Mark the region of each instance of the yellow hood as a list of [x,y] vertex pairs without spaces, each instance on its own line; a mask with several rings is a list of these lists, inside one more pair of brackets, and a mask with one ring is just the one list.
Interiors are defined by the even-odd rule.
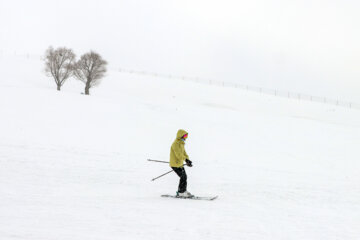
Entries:
[[179,129],[177,133],[177,135],[176,139],[179,140],[186,134],[187,134],[189,133],[182,129]]

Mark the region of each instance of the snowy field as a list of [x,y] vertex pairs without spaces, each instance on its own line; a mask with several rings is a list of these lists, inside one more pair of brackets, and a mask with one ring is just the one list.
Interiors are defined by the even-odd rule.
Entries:
[[[40,60],[2,55],[0,61],[0,227],[0,240],[84,240],[147,239],[151,240],[180,239],[304,240],[359,240],[360,234],[360,111],[317,103],[279,98],[235,89],[204,85],[190,82],[142,77],[110,71],[99,87],[90,90],[90,96],[81,95],[83,84],[71,78],[59,93],[55,83],[43,73],[44,64]],[[220,195],[216,201],[201,201],[160,198],[161,194],[176,193],[178,178],[173,173],[151,183],[151,179],[169,170],[168,164],[147,162],[147,158],[168,160],[170,147],[179,127],[189,131],[186,149],[195,167],[188,169],[188,189],[191,193],[202,196]]]

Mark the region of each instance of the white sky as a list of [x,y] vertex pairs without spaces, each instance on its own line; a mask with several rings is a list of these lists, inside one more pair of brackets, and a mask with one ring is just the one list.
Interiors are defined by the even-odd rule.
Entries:
[[360,102],[360,1],[350,0],[278,0],[264,1],[258,0],[246,1],[224,0],[215,1],[207,0],[127,0],[71,0],[54,1],[50,0],[0,0],[0,51],[43,54],[49,44],[55,47],[64,46],[71,48],[79,55],[91,50],[99,52],[112,66],[180,75],[201,77],[265,87],[296,91]]

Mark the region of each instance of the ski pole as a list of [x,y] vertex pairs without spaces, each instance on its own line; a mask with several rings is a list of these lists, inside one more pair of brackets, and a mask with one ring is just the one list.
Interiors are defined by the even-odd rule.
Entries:
[[[153,181],[166,175],[174,171],[175,170],[171,170],[171,171],[165,173],[159,176],[152,179],[151,181]],[[183,166],[183,167],[187,164],[185,164],[181,166]]]
[[170,163],[167,161],[156,160],[150,159],[146,159],[149,161],[155,162],[166,163]]
[[171,171],[165,173],[157,177],[152,179],[151,181],[153,181],[166,175],[174,171],[175,170],[171,170]]

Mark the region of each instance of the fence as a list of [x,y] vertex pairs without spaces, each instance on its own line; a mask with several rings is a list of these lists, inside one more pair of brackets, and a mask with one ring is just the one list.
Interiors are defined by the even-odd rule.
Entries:
[[271,95],[279,97],[285,97],[285,98],[301,100],[322,103],[327,104],[354,109],[360,109],[360,104],[358,103],[342,101],[325,97],[316,96],[294,92],[286,91],[282,91],[274,89],[265,88],[246,85],[235,83],[221,81],[217,81],[212,79],[207,79],[196,77],[177,76],[166,74],[151,72],[132,70],[124,69],[120,68],[116,71],[132,74],[136,74],[161,78],[174,79],[179,79],[185,81],[189,81],[206,84],[212,85],[216,85],[224,87],[228,87],[237,88],[249,91],[257,92],[263,94]]
[[19,57],[27,59],[30,59],[43,60],[44,56],[38,54],[26,53],[20,53],[16,51],[9,52],[9,51],[0,50],[0,58],[6,58],[6,56],[13,55],[11,56]]

